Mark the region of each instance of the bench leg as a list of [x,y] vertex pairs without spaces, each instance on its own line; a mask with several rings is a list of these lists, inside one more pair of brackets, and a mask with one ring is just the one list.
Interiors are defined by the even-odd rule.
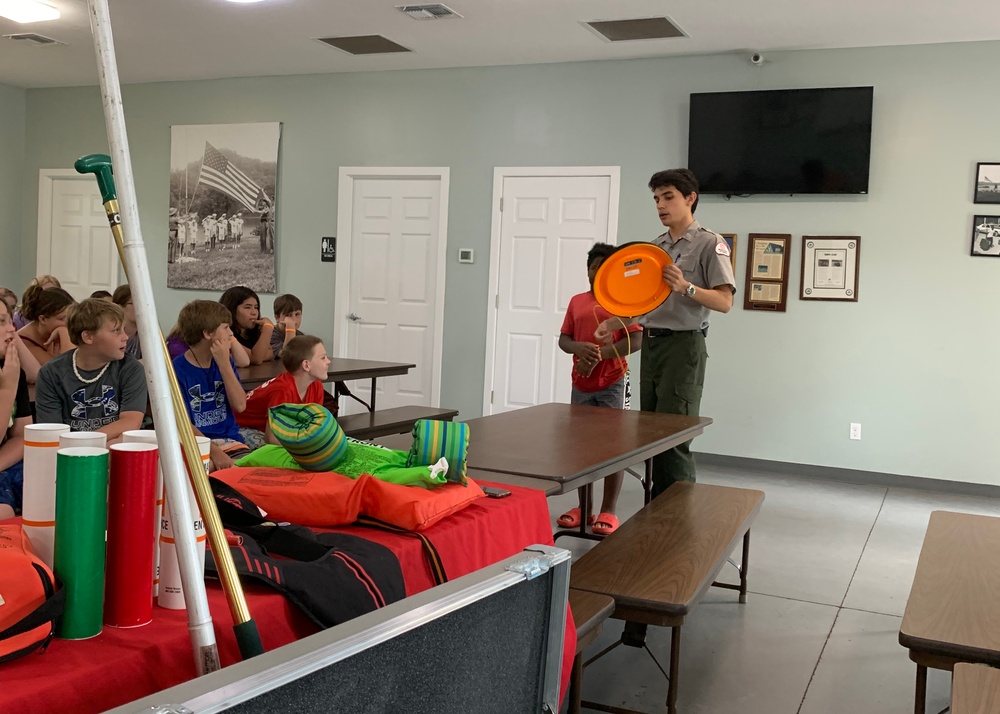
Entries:
[[676,705],[678,689],[680,654],[681,626],[676,626],[671,629],[671,652],[669,670],[668,690],[666,703],[667,709],[667,714],[676,714]]
[[914,711],[915,714],[925,714],[926,702],[927,667],[919,664],[917,666]]
[[740,571],[740,578],[739,603],[744,605],[747,601],[747,596],[748,568],[750,545],[750,530],[748,529],[744,536],[743,543],[742,561]]
[[582,653],[578,653],[574,660],[569,685],[567,714],[580,714],[581,708],[583,668]]

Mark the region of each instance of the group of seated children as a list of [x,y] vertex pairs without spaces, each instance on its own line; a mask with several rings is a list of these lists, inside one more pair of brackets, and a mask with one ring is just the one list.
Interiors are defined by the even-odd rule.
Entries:
[[[0,414],[10,414],[9,422],[0,436],[0,520],[19,514],[22,500],[24,427],[32,421],[25,362],[35,357],[24,345],[40,345],[45,353],[34,365],[36,423],[65,423],[74,431],[101,431],[112,444],[126,431],[140,428],[147,408],[147,386],[138,343],[134,310],[128,285],[116,290],[111,300],[91,297],[77,304],[59,287],[31,286],[19,313],[29,321],[17,333],[8,301],[0,299]],[[267,425],[268,408],[285,403],[324,403],[323,386],[330,360],[320,338],[300,334],[302,302],[288,294],[275,300],[276,321],[285,337],[272,349],[273,322],[259,319],[259,300],[253,291],[242,287],[228,289],[219,302],[198,299],[183,306],[172,334],[183,347],[171,360],[195,433],[211,438],[212,469],[220,469],[265,443],[277,443]],[[287,371],[247,394],[241,385],[235,368],[261,353],[255,348],[262,340],[269,356],[278,355]],[[53,341],[60,348],[57,355],[43,347]]]

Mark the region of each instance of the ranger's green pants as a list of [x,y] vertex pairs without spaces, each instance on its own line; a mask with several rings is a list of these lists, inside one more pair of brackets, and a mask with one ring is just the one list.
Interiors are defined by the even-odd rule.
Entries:
[[[708,356],[705,335],[700,331],[674,332],[665,336],[644,336],[641,352],[640,405],[642,410],[672,414],[698,416]],[[655,457],[653,461],[653,479],[652,496],[656,497],[676,481],[695,481],[696,474],[695,461],[688,441]]]

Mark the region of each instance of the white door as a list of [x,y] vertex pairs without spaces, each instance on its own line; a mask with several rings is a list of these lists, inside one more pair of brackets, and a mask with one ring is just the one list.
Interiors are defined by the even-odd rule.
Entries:
[[91,175],[51,171],[42,173],[39,207],[39,225],[36,274],[51,274],[59,279],[63,288],[79,300],[89,297],[94,291],[103,289],[113,293],[119,282],[119,259],[97,183]]
[[548,402],[569,402],[571,357],[558,349],[558,337],[570,297],[589,289],[585,257],[595,242],[616,242],[617,208],[617,172],[604,175],[576,176],[503,176],[499,236],[499,250],[492,361],[492,376],[487,372],[487,384],[492,380],[483,413],[497,413]]
[[[340,251],[349,265],[349,287],[345,309],[338,300],[337,317],[344,337],[340,352],[343,357],[416,364],[406,375],[378,378],[375,406],[379,409],[408,405],[435,406],[439,405],[441,346],[446,229],[442,224],[442,179],[421,177],[359,177],[347,178],[351,182],[349,252]],[[370,401],[370,380],[358,380],[349,386],[360,398]],[[357,403],[342,399],[344,414],[359,411]],[[342,275],[338,273],[338,294]]]

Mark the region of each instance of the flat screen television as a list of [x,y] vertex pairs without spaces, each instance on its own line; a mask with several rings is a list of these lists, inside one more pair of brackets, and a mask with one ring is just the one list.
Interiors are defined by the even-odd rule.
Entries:
[[698,177],[703,194],[743,195],[748,194],[866,194],[869,188],[873,87],[833,88],[700,93],[691,93],[688,156],[688,166]]

